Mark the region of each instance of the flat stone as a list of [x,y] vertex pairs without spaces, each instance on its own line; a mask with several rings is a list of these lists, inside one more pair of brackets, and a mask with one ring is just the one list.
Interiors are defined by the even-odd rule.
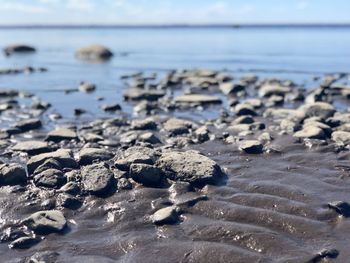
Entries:
[[226,95],[232,95],[244,90],[245,88],[245,86],[241,84],[236,84],[231,82],[228,82],[220,84],[219,88],[222,93]]
[[27,181],[27,177],[25,168],[18,164],[12,163],[14,164],[4,164],[0,165],[0,186],[3,185],[22,185],[26,183]]
[[156,101],[162,97],[165,96],[165,92],[160,90],[152,90],[134,89],[130,89],[126,91],[123,94],[124,99],[129,100],[138,101],[143,100],[152,101]]
[[122,109],[120,105],[118,104],[107,104],[109,105],[104,105],[100,108],[103,108],[101,109],[107,112],[111,112],[118,111]]
[[146,164],[141,164],[133,163],[135,164],[131,164],[129,173],[133,180],[145,186],[154,187],[159,187],[162,185],[164,177],[161,169],[158,168],[152,165]]
[[60,232],[63,231],[66,226],[67,223],[65,218],[62,212],[57,210],[47,210],[45,211],[40,211],[33,214],[27,218],[22,221],[27,226],[36,233],[39,234],[45,235],[56,232]]
[[261,86],[259,90],[259,96],[262,97],[270,97],[275,95],[284,97],[285,95],[291,91],[292,90],[288,87],[284,87],[279,85],[272,84],[266,84],[262,86]]
[[140,135],[138,138],[139,141],[148,143],[153,144],[160,144],[161,142],[159,138],[151,132],[147,132],[145,133]]
[[169,207],[163,208],[155,212],[151,217],[152,222],[157,225],[172,224],[178,223],[179,219],[178,211],[177,207],[173,206]]
[[177,181],[177,180],[182,181],[188,182],[195,185],[212,184],[218,183],[218,180],[224,176],[223,172],[217,163],[209,158],[205,156],[192,151],[180,152],[172,151],[174,152],[167,152],[163,153],[156,163],[158,167],[162,169],[164,173],[169,179]]
[[33,174],[38,174],[44,172],[46,170],[51,169],[62,170],[62,166],[61,165],[56,159],[51,158],[46,160],[45,161],[45,162],[36,168]]
[[22,141],[24,142],[19,142],[11,148],[13,149],[11,150],[17,151],[21,151],[26,152],[31,155],[33,155],[51,151],[51,149],[48,144],[47,142],[39,141]]
[[26,132],[31,130],[38,129],[42,127],[42,123],[39,119],[33,118],[32,119],[28,119],[20,121],[13,125],[13,127],[19,129],[21,133],[22,132]]
[[61,171],[56,169],[48,169],[36,175],[35,175],[33,180],[36,186],[59,189],[57,188],[59,188],[66,183],[66,179]]
[[94,164],[85,166],[81,169],[82,181],[85,190],[89,192],[90,194],[102,197],[107,196],[110,192],[112,190],[116,187],[117,183],[114,177],[114,175],[110,169],[106,167],[102,162],[98,164]]
[[78,138],[78,137],[75,131],[69,129],[63,128],[59,128],[48,133],[46,139],[44,140],[48,141],[59,142],[65,140],[77,140]]
[[307,126],[309,127],[305,127],[301,130],[295,133],[294,134],[293,136],[297,138],[301,138],[316,139],[325,139],[325,135],[324,131],[320,128],[313,126]]
[[188,95],[184,95],[175,97],[174,100],[176,103],[195,104],[220,104],[222,103],[221,99],[215,96],[207,95],[194,94],[190,94]]
[[76,168],[77,164],[73,157],[72,153],[70,150],[64,149],[60,149],[58,150],[53,152],[36,155],[30,158],[27,163],[28,172],[31,173],[48,159],[52,158],[58,161],[63,168]]
[[239,149],[244,152],[250,154],[259,154],[263,152],[263,145],[260,141],[256,140],[244,140],[246,141],[242,141],[239,145]]
[[316,116],[322,118],[322,119],[326,119],[333,116],[336,111],[334,107],[330,104],[325,102],[314,102],[316,103],[307,104],[300,107],[299,110],[301,110],[305,112],[306,117],[312,117]]
[[96,161],[105,161],[110,159],[113,158],[113,154],[109,151],[104,149],[96,148],[83,148],[79,153],[79,164],[82,165],[86,165],[91,164]]
[[82,47],[75,51],[77,52],[75,53],[77,58],[85,60],[105,60],[110,59],[113,55],[113,53],[106,47],[102,45],[91,45],[83,47]]
[[117,160],[115,164],[117,168],[123,170],[128,171],[131,164],[136,163],[140,163],[153,165],[155,162],[158,156],[157,152],[154,149],[146,147],[138,146],[132,146],[134,147],[129,147],[124,153],[124,154],[123,158]]
[[256,116],[257,114],[253,107],[252,106],[248,104],[243,103],[235,106],[234,111],[235,112],[237,116],[242,116],[247,115],[252,116]]

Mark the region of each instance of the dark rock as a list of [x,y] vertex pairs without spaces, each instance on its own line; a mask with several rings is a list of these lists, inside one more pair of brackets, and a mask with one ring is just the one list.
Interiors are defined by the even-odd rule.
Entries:
[[128,190],[132,189],[132,185],[130,181],[128,179],[124,178],[120,178],[118,181],[118,185],[117,183],[118,189],[126,190]]
[[27,181],[27,177],[25,168],[18,164],[3,164],[1,165],[0,166],[0,185],[22,185],[26,183]]
[[90,93],[96,90],[96,85],[91,83],[81,82],[79,86],[79,90],[86,93]]
[[82,182],[85,190],[94,195],[102,197],[109,195],[115,189],[117,185],[116,178],[115,180],[114,175],[106,165],[102,163],[94,164],[83,167],[81,171],[82,178]]
[[83,148],[79,153],[79,161],[80,165],[87,165],[97,161],[105,161],[110,159],[113,158],[113,154],[110,152],[104,149],[94,148]]
[[45,235],[56,232],[60,232],[63,231],[67,224],[66,220],[62,212],[57,210],[48,210],[46,211],[40,211],[33,214],[27,218],[22,221],[22,223],[29,227],[33,231],[38,234]]
[[246,140],[242,142],[241,142],[239,146],[239,149],[244,152],[250,154],[259,154],[263,152],[263,146],[261,142],[257,140]]
[[146,164],[141,164],[133,163],[135,164],[131,164],[129,173],[133,180],[145,186],[152,187],[161,187],[164,182],[164,176],[162,170],[152,165]]
[[10,55],[12,55],[14,53],[31,53],[36,51],[36,49],[34,47],[26,45],[19,44],[17,45],[11,45],[4,48],[4,53],[9,56]]
[[339,214],[345,217],[350,217],[350,204],[346,202],[342,201],[335,201],[328,204],[328,206],[329,208],[334,210]]
[[56,150],[58,151],[36,155],[30,158],[27,163],[28,172],[31,173],[48,159],[52,158],[59,162],[60,166],[64,168],[76,168],[77,164],[73,157],[72,153],[70,150],[62,149]]
[[174,118],[170,118],[163,124],[164,130],[168,132],[171,136],[175,136],[189,133],[191,128],[195,127],[196,126],[193,122],[182,119]]
[[150,90],[134,89],[130,89],[123,93],[123,95],[124,99],[129,100],[138,101],[143,100],[152,101],[156,101],[162,97],[165,96],[165,92],[164,91],[156,90]]
[[148,133],[145,133],[139,136],[138,139],[139,141],[148,143],[153,144],[159,144],[161,143],[160,139],[151,132],[146,132]]
[[48,169],[34,176],[34,182],[36,186],[38,186],[50,188],[54,188],[58,189],[59,188],[66,183],[66,179],[63,174],[60,170],[52,169]]
[[80,189],[79,185],[75,182],[69,182],[67,183],[60,188],[59,191],[62,192],[67,193],[72,195],[76,195],[80,193]]
[[28,120],[23,120],[16,123],[13,127],[18,129],[22,132],[26,132],[31,130],[38,129],[42,127],[42,124],[40,120],[38,119],[26,119]]
[[101,109],[107,112],[112,112],[122,110],[121,106],[118,104],[112,104],[108,105],[104,105],[100,108],[103,108]]
[[157,125],[155,121],[151,119],[146,119],[142,120],[133,120],[131,124],[132,129],[137,130],[155,130],[157,129]]
[[153,165],[156,160],[158,156],[157,152],[153,149],[151,148],[138,146],[134,146],[127,149],[124,153],[124,158],[118,159],[115,163],[116,167],[121,170],[126,171],[128,171],[131,164],[136,163],[148,164]]
[[35,237],[21,237],[17,239],[10,243],[9,247],[12,249],[26,249],[30,248],[40,242],[40,239]]
[[61,128],[52,131],[48,133],[46,139],[44,140],[48,141],[59,142],[65,140],[77,140],[78,138],[78,137],[75,131],[69,129]]
[[37,168],[35,169],[34,174],[38,174],[45,171],[46,170],[51,169],[62,170],[62,166],[61,165],[56,159],[51,158],[49,159],[48,159],[42,164]]
[[82,202],[80,199],[69,194],[59,194],[57,197],[57,202],[56,200],[57,205],[70,209],[77,209],[82,206]]

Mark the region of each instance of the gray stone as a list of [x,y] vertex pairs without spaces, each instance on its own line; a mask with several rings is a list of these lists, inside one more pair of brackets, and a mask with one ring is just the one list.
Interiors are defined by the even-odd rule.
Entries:
[[59,188],[66,183],[66,179],[61,171],[56,169],[48,169],[36,175],[35,175],[33,180],[36,186],[38,186],[50,188],[54,188],[58,189]]
[[83,148],[79,153],[79,161],[80,165],[87,165],[97,161],[105,161],[110,159],[113,158],[113,154],[111,152],[104,149],[96,148]]
[[131,128],[135,130],[155,130],[157,129],[157,125],[155,121],[151,119],[146,119],[142,120],[133,120],[131,124]]
[[26,132],[32,130],[37,129],[42,127],[42,124],[40,120],[35,118],[31,119],[28,119],[17,122],[13,127],[19,129],[21,133],[22,132]]
[[133,180],[145,186],[154,187],[158,187],[162,186],[163,181],[164,177],[161,169],[158,168],[152,165],[146,164],[141,164],[133,163],[135,164],[131,164],[129,173]]
[[94,164],[85,166],[81,169],[82,181],[85,190],[89,192],[90,194],[102,197],[109,195],[111,191],[115,189],[117,185],[117,183],[111,170],[102,163]]
[[237,84],[229,82],[224,83],[220,84],[219,88],[223,94],[228,95],[232,95],[244,90],[245,88],[245,86],[241,84]]
[[39,141],[22,141],[24,142],[19,142],[11,148],[13,149],[11,150],[17,151],[21,151],[26,152],[31,155],[39,154],[41,153],[48,152],[51,150],[47,142]]
[[26,249],[30,248],[40,242],[40,240],[39,238],[31,237],[20,237],[9,244],[9,248],[14,249]]
[[151,132],[146,132],[148,133],[145,133],[139,136],[138,139],[139,141],[148,143],[153,144],[159,144],[161,143],[160,139]]
[[224,176],[223,172],[217,163],[209,158],[205,156],[192,151],[181,152],[177,152],[166,152],[161,155],[157,162],[157,166],[162,169],[165,175],[172,180],[178,181],[183,181],[188,182],[195,185],[212,184],[218,183],[218,180]]
[[67,222],[62,212],[57,210],[48,210],[44,211],[40,211],[33,214],[27,218],[22,221],[27,226],[36,233],[39,234],[45,235],[56,232],[60,232],[63,231],[67,224]]
[[314,103],[302,105],[299,109],[305,112],[306,117],[312,117],[316,116],[322,118],[322,119],[326,119],[333,116],[336,111],[334,107],[330,104],[325,102],[316,102]]
[[189,130],[193,128],[197,125],[196,124],[190,121],[182,119],[174,118],[170,118],[163,124],[164,130],[170,133],[171,136],[175,136],[189,133],[191,131]]
[[10,55],[16,53],[31,53],[36,51],[37,50],[33,47],[28,45],[18,44],[14,44],[16,45],[11,45],[4,48],[4,52],[6,55]]
[[73,157],[72,153],[70,150],[64,149],[60,149],[54,152],[53,152],[36,155],[30,158],[27,163],[28,172],[31,173],[38,167],[42,164],[47,160],[51,158],[52,158],[58,161],[63,168],[76,168],[77,164]]
[[134,163],[140,163],[153,165],[155,162],[158,156],[158,154],[154,149],[146,147],[139,146],[135,146],[133,147],[129,147],[124,153],[124,154],[123,158],[117,160],[115,164],[116,165],[118,169],[125,170],[125,171],[129,170],[130,165]]
[[26,183],[27,181],[27,177],[25,168],[18,164],[12,163],[14,164],[4,164],[0,165],[0,185],[21,185]]
[[297,138],[306,139],[304,138],[311,139],[325,139],[325,134],[323,130],[317,127],[313,126],[307,126],[309,127],[305,127],[301,130],[295,133],[294,134],[293,136]]
[[291,91],[289,87],[284,87],[279,85],[273,84],[266,84],[262,86],[261,86],[259,90],[259,96],[262,97],[270,97],[275,95],[284,97],[285,95]]
[[336,131],[332,133],[332,140],[338,144],[341,145],[349,145],[350,143],[350,132],[342,131]]
[[126,91],[123,94],[124,99],[128,100],[137,101],[143,100],[152,101],[156,101],[162,97],[165,96],[165,92],[160,90],[152,90],[134,89],[130,89]]
[[97,60],[97,61],[101,60],[105,60],[110,59],[113,55],[113,54],[107,47],[100,45],[91,45],[83,47],[82,47],[75,51],[77,52],[75,53],[77,58],[85,60],[93,60],[91,61]]
[[257,140],[246,140],[241,142],[240,141],[239,148],[240,150],[246,153],[251,154],[259,154],[263,152],[263,146],[261,142]]
[[70,129],[63,128],[59,128],[48,133],[46,139],[46,141],[61,142],[59,141],[68,140],[77,140],[78,138],[76,132]]
[[178,211],[177,207],[173,206],[169,207],[163,208],[155,212],[151,217],[152,222],[157,225],[172,224],[178,223],[179,219]]

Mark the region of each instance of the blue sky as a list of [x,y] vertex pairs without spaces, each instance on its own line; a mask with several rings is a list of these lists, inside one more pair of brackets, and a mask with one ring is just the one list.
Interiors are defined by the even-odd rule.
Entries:
[[212,24],[219,23],[350,23],[350,0],[344,0],[0,0],[0,24],[116,24],[160,24],[183,23],[199,24],[208,23]]

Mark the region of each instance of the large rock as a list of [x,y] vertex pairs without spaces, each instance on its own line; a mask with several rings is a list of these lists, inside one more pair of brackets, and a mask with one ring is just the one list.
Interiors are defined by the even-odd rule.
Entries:
[[332,133],[332,140],[338,144],[341,145],[349,145],[350,143],[350,132],[342,131],[336,131]]
[[163,181],[163,175],[162,170],[152,165],[146,164],[135,163],[130,165],[130,175],[133,179],[135,181],[143,185],[151,187],[159,187],[162,185]]
[[224,175],[221,169],[217,163],[209,158],[205,156],[192,151],[182,152],[177,152],[167,152],[163,153],[156,163],[158,167],[162,169],[165,175],[169,178],[176,181],[178,180],[188,182],[195,185],[212,184],[217,183],[220,178]]
[[13,149],[11,150],[17,151],[21,151],[26,152],[31,155],[39,154],[41,153],[48,152],[51,150],[47,142],[39,141],[22,141],[24,142],[19,142],[11,148]]
[[182,119],[174,118],[170,118],[163,124],[164,130],[168,132],[171,136],[175,136],[189,133],[192,128],[196,127],[196,124],[190,121]]
[[58,189],[59,188],[66,183],[66,179],[61,171],[56,169],[48,169],[44,171],[35,175],[34,178],[34,182],[36,186],[38,186],[50,188],[54,188]]
[[297,138],[304,139],[325,139],[325,134],[323,130],[322,129],[315,126],[308,126],[306,127],[305,127],[301,130],[295,133],[294,134],[293,136]]
[[312,117],[316,116],[322,118],[322,119],[326,119],[333,116],[336,111],[334,107],[330,104],[325,102],[316,102],[314,103],[302,105],[299,109],[305,112],[306,117]]
[[113,156],[114,155],[110,152],[104,149],[96,148],[83,148],[79,153],[79,163],[82,165],[92,164],[93,162],[98,161],[105,161],[111,159]]
[[85,190],[89,192],[90,194],[102,197],[110,194],[112,190],[116,187],[117,183],[111,170],[102,163],[94,164],[83,167],[81,171],[82,178],[82,182]]
[[75,52],[77,58],[85,60],[103,60],[110,59],[113,55],[113,54],[107,47],[100,45],[90,45],[88,46],[82,47],[77,50],[76,53]]
[[139,146],[135,146],[133,147],[129,147],[124,153],[124,154],[123,158],[118,159],[115,164],[118,169],[125,170],[125,171],[129,170],[130,165],[134,163],[138,163],[147,164],[153,165],[158,157],[158,155],[157,151],[151,148]]
[[50,233],[59,232],[63,231],[66,226],[67,223],[65,218],[62,212],[55,210],[49,210],[45,211],[40,211],[33,214],[27,218],[22,221],[27,226],[36,233],[45,235]]
[[19,129],[21,133],[22,132],[26,132],[32,130],[37,129],[42,127],[42,124],[40,120],[35,118],[31,119],[28,119],[17,122],[13,127]]
[[10,55],[14,53],[26,53],[35,52],[36,50],[34,47],[26,45],[21,44],[17,44],[15,45],[11,45],[4,48],[4,50],[3,50],[6,55]]
[[155,212],[151,217],[152,222],[157,225],[172,224],[174,224],[178,222],[179,221],[178,208],[175,206],[171,206],[169,207],[163,208]]
[[257,140],[245,140],[240,143],[239,148],[242,151],[249,154],[259,154],[263,152],[263,146],[261,142]]
[[0,186],[3,185],[18,185],[25,184],[27,181],[27,177],[25,168],[18,164],[4,164],[0,165]]
[[220,104],[222,103],[221,99],[215,96],[208,95],[194,94],[187,94],[189,95],[184,95],[175,97],[174,100],[176,103],[195,104]]
[[51,158],[52,158],[58,161],[63,168],[76,168],[77,164],[73,157],[73,155],[71,151],[66,149],[60,149],[54,152],[53,152],[36,155],[30,158],[27,163],[28,171],[30,173],[34,172],[33,171],[47,160]]
[[48,133],[46,139],[46,141],[61,142],[59,141],[68,140],[77,140],[78,138],[76,132],[70,129],[63,128],[59,128]]

